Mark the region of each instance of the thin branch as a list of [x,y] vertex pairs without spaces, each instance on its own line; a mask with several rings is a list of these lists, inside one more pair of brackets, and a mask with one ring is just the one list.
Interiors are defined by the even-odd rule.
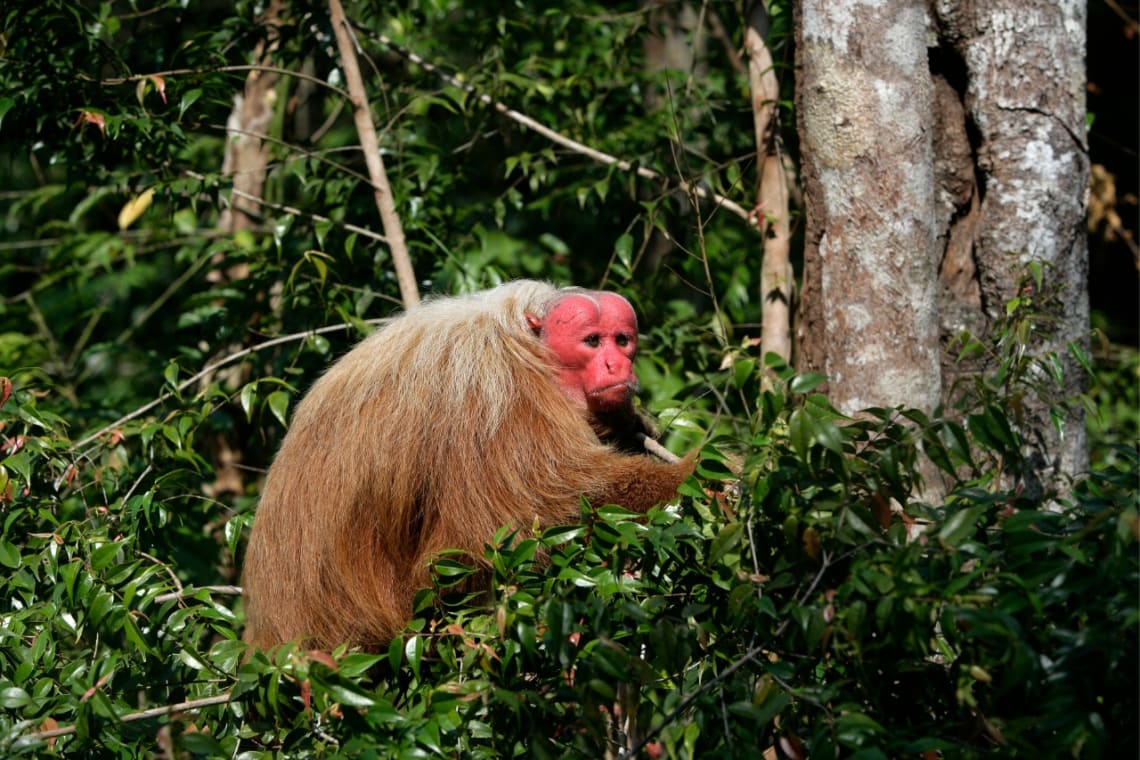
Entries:
[[719,15],[713,10],[708,15],[708,21],[713,36],[721,43],[729,63],[739,76],[748,78],[748,70],[742,59],[741,53],[732,40]]
[[[139,487],[144,479],[153,471],[153,464],[148,464],[130,486],[122,498],[122,503],[125,505]],[[150,557],[153,561],[158,562],[154,557]]]
[[[303,211],[297,208],[272,202],[231,187],[231,194],[251,201],[261,206],[292,215],[311,219],[318,222],[323,222],[337,225],[348,231],[382,242],[388,242],[385,236],[368,229],[351,224],[336,221],[315,213]],[[188,176],[201,181],[208,181],[206,176],[193,171],[186,171]]]
[[378,140],[357,58],[355,41],[340,0],[329,0],[328,6],[349,93],[349,98],[353,105],[353,116],[369,175],[372,181],[376,203],[394,265],[405,309],[409,309],[419,303],[420,297],[401,223],[381,155]]
[[[182,712],[200,709],[206,707],[228,703],[232,697],[228,693],[196,699],[170,705],[166,705],[124,715],[119,718],[119,722],[126,723]],[[19,744],[37,742],[73,734],[77,731],[75,726],[66,726],[58,728],[26,734],[17,740]]]
[[162,561],[156,557],[146,552],[140,551],[140,556],[150,560],[164,571],[178,590],[175,595],[180,594],[183,590],[183,586],[180,580],[167,563]]
[[[277,337],[233,353],[207,366],[194,375],[177,385],[175,390],[162,393],[158,398],[138,408],[73,444],[71,450],[83,448],[114,429],[144,414],[219,369],[258,351],[277,345],[307,339],[317,335],[351,329],[356,324],[342,323],[298,333]],[[383,318],[364,320],[364,324],[379,324],[387,320]],[[85,459],[90,452],[85,451],[77,456]]]
[[125,345],[131,337],[144,323],[161,310],[166,303],[177,293],[181,291],[184,285],[202,268],[210,262],[212,254],[208,252],[201,255],[175,279],[168,286],[161,295],[137,315],[133,315],[130,324],[113,340],[113,345]]
[[243,592],[242,586],[228,585],[214,585],[212,586],[198,586],[187,589],[181,588],[177,591],[159,595],[154,598],[155,602],[160,604],[169,601],[183,599],[192,596],[200,591],[205,590],[213,594],[232,596],[241,596]]
[[657,441],[647,436],[643,433],[638,433],[636,437],[641,443],[645,450],[666,462],[671,464],[675,464],[681,461],[680,458]]
[[347,99],[351,97],[348,92],[331,84],[324,79],[288,69],[264,65],[231,65],[218,67],[201,69],[177,69],[132,75],[127,77],[101,79],[97,80],[85,75],[78,75],[78,79],[85,81],[96,81],[101,85],[119,85],[159,77],[164,78],[189,75],[200,76],[205,73],[226,72],[238,72],[261,71],[310,81],[336,93]]
[[250,137],[285,148],[291,153],[284,161],[271,163],[267,165],[276,168],[291,162],[303,159],[311,158],[328,166],[336,171],[353,177],[367,183],[371,183],[370,179],[364,174],[357,171],[349,166],[328,158],[327,154],[337,151],[356,151],[357,146],[345,146],[328,150],[311,150],[278,138],[263,132],[247,130],[223,124],[209,124],[209,128],[225,133]]
[[[723,671],[699,686],[682,700],[658,725],[648,731],[635,746],[629,749],[620,756],[621,760],[628,760],[634,757],[667,726],[685,711],[698,698],[709,691],[715,686],[725,681],[735,672],[768,651],[770,642],[752,648]],[[825,553],[819,570],[802,597],[805,600],[813,592],[833,563]],[[770,640],[778,639],[792,622],[792,617],[787,617],[771,635]]]
[[585,156],[604,165],[613,166],[624,172],[634,171],[637,176],[668,185],[672,184],[677,189],[709,201],[746,221],[750,221],[750,212],[731,200],[717,194],[698,184],[680,180],[674,184],[663,174],[642,166],[634,167],[633,163],[595,149],[565,136],[494,99],[488,95],[477,92],[474,86],[460,81],[417,54],[399,45],[385,35],[362,30],[407,60],[421,67],[440,78],[449,85],[461,89],[510,119],[528,128],[549,140],[574,152]]
[[1105,0],[1106,5],[1125,23],[1126,32],[1130,34],[1135,34],[1140,33],[1140,26],[1135,19],[1131,17],[1128,13],[1119,3],[1114,0]]

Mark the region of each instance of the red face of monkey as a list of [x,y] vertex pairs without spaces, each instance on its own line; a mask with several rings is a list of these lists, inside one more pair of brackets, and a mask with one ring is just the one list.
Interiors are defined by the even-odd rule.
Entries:
[[[613,293],[599,292],[589,296],[571,295],[564,298],[551,309],[541,327],[541,338],[554,351],[561,364],[557,374],[558,383],[567,396],[594,413],[612,411],[629,404],[638,384],[632,365],[637,345],[637,323],[635,313],[626,299]],[[531,325],[537,327],[535,319]]]

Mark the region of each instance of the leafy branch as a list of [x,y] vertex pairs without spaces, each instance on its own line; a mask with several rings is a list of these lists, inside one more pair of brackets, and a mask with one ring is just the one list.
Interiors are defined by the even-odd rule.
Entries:
[[711,201],[716,205],[751,223],[754,217],[753,213],[730,199],[713,192],[703,185],[682,180],[672,180],[660,173],[643,166],[636,166],[631,162],[606,153],[574,140],[484,93],[479,93],[473,85],[463,82],[412,51],[400,45],[384,34],[357,27],[358,31],[383,44],[407,60],[436,75],[446,83],[471,95],[508,118],[559,145],[604,165],[613,166],[624,172],[633,172],[639,177],[671,186],[675,189],[703,200]]
[[[177,384],[174,390],[164,392],[154,399],[74,443],[70,450],[82,449],[122,425],[144,414],[195,384],[202,379],[235,362],[257,352],[273,346],[300,341],[319,335],[342,331],[358,327],[359,323],[342,323],[273,338],[231,353],[205,367],[187,379]],[[377,325],[385,322],[384,318],[363,320],[363,324]],[[92,453],[90,449],[75,455],[79,458],[86,458]]]
[[[129,723],[172,714],[193,711],[212,706],[229,703],[231,696],[228,692],[218,695],[189,700],[183,702],[151,708],[119,716],[118,720],[123,723]],[[75,734],[77,730],[77,726],[69,725],[25,734],[16,741],[17,745],[37,743]]]

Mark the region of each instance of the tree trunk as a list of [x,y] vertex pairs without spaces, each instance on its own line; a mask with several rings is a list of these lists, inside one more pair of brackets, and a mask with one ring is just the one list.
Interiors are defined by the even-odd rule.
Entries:
[[[255,46],[251,60],[260,68],[249,71],[241,95],[235,96],[233,108],[227,120],[226,148],[223,159],[222,174],[232,178],[231,204],[220,212],[217,227],[230,236],[240,231],[253,229],[262,223],[261,201],[264,196],[270,152],[265,137],[272,137],[279,74],[269,70],[281,41],[280,27],[286,22],[287,6],[284,0],[271,0],[257,19],[265,35]],[[243,454],[224,433],[214,432],[206,441],[217,478],[202,488],[208,496],[215,498],[227,493],[240,494],[244,492],[246,471],[242,468]],[[210,281],[218,283],[242,280],[249,276],[249,263],[226,264],[226,253],[217,253],[214,258],[215,268],[206,276]],[[236,365],[218,374],[203,378],[201,388],[219,379],[235,388],[241,387],[248,379],[248,366]],[[237,346],[231,344],[222,348],[217,354],[232,353]]]
[[[1062,359],[1065,375],[1064,395],[1073,396],[1084,390],[1083,373],[1065,347],[1070,342],[1086,344],[1089,324],[1087,284],[1086,192],[1089,170],[1085,125],[1085,4],[1047,0],[941,0],[933,5],[938,44],[930,58],[939,93],[939,133],[940,236],[946,242],[943,259],[943,331],[947,338],[964,328],[984,337],[1019,290],[1031,262],[1045,265],[1045,293],[1035,294],[1039,307],[1052,308],[1055,323],[1027,348],[1034,355],[1054,352]],[[1088,456],[1083,415],[1077,405],[1063,419],[1063,436],[1054,431],[1044,400],[1028,399],[1020,426],[1027,443],[1027,485],[1038,488],[1055,476],[1074,476],[1087,468]]]
[[[803,0],[797,9],[798,113],[802,145],[807,233],[802,311],[797,328],[800,368],[829,374],[832,402],[848,413],[870,405],[906,405],[928,410],[951,395],[958,366],[938,348],[965,329],[985,342],[1034,263],[1044,265],[1046,293],[1033,295],[1051,330],[1033,334],[1027,350],[1037,356],[1052,352],[1062,359],[1067,396],[1083,390],[1083,376],[1065,345],[1087,341],[1087,254],[1084,224],[1088,167],[1084,120],[1085,4],[1050,0],[933,0],[930,7],[914,0],[887,0],[877,5],[844,0]],[[1049,399],[1027,400],[1014,411],[1026,444],[1024,485],[1043,488],[1053,477],[1077,475],[1088,465],[1085,432],[1080,408],[1067,412],[1059,435],[1049,419]]]
[[758,173],[756,219],[763,243],[763,256],[760,283],[762,310],[761,346],[764,353],[774,352],[786,362],[791,359],[791,309],[794,278],[790,258],[791,233],[789,219],[789,191],[783,151],[780,142],[779,96],[780,90],[770,49],[767,44],[771,21],[766,2],[756,0],[749,11],[744,35],[755,129]]
[[[231,176],[235,192],[231,198],[230,207],[221,213],[218,227],[231,233],[255,226],[261,219],[260,200],[263,196],[269,152],[263,137],[269,135],[276,108],[275,99],[279,75],[267,69],[254,69],[248,73],[242,95],[235,97],[234,107],[227,121],[227,143],[222,170],[223,175]],[[285,0],[272,0],[257,20],[265,30],[265,38],[256,45],[253,55],[254,64],[269,68],[280,41],[280,29],[286,10]],[[230,279],[243,279],[248,271],[248,265],[243,265],[239,271],[228,272]]]
[[927,72],[925,5],[917,0],[889,0],[874,6],[850,0],[804,0],[798,7],[798,107],[805,192],[806,232],[803,314],[797,330],[800,368],[828,374],[831,401],[846,414],[868,407],[902,404],[930,411],[940,400],[934,183],[932,134],[933,88]]

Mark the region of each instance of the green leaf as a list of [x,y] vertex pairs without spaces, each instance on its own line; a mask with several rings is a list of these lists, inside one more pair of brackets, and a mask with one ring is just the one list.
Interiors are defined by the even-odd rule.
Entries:
[[290,400],[290,395],[284,391],[273,391],[268,398],[268,404],[271,411],[274,416],[283,426],[287,426],[287,412]]
[[414,635],[408,637],[404,645],[404,658],[417,680],[420,678],[421,666],[425,648],[423,637]]
[[1095,374],[1092,361],[1085,350],[1083,346],[1078,343],[1070,341],[1067,345],[1070,354],[1078,363],[1090,376]]
[[436,574],[443,578],[454,577],[466,577],[471,575],[473,571],[471,566],[464,563],[451,560],[440,559],[433,562],[433,567]]
[[993,450],[1001,452],[1016,453],[1019,446],[1018,438],[1011,428],[1005,415],[999,408],[993,405],[988,405],[980,412],[969,415],[967,422],[970,431],[983,443]]
[[87,614],[87,618],[90,623],[97,626],[103,622],[114,606],[115,602],[114,597],[105,589],[101,588],[97,590],[93,599],[88,606]]
[[9,709],[18,709],[32,704],[32,698],[24,689],[13,686],[0,689],[0,706]]
[[91,569],[97,572],[105,569],[115,562],[122,548],[121,544],[117,542],[109,542],[97,548],[92,552],[91,559]]
[[623,234],[616,239],[614,246],[614,251],[619,261],[627,270],[632,266],[633,240],[632,236],[628,234]]
[[185,92],[180,100],[179,109],[179,118],[181,119],[189,109],[202,95],[202,89],[194,88]]
[[198,756],[209,757],[218,757],[230,755],[218,740],[209,734],[202,731],[186,731],[177,734],[177,743],[183,749]]
[[172,389],[176,389],[178,384],[178,377],[180,370],[178,364],[174,362],[169,362],[164,370],[164,378],[166,382]]
[[805,458],[810,448],[812,440],[811,422],[809,417],[802,408],[793,411],[789,417],[789,432],[791,442],[799,458]]
[[738,389],[744,389],[751,381],[756,371],[756,360],[749,358],[743,358],[734,362],[733,370],[734,374],[733,379],[734,387]]
[[798,394],[806,394],[813,390],[827,380],[827,376],[819,373],[808,373],[800,375],[795,375],[789,384],[789,391]]
[[239,402],[247,421],[251,421],[253,407],[256,401],[257,393],[257,382],[251,382],[244,385],[241,390],[239,397]]
[[744,526],[740,523],[730,523],[721,528],[711,545],[709,552],[709,560],[710,564],[718,563],[728,552],[733,550],[740,545]]
[[21,555],[19,549],[13,544],[6,540],[0,541],[0,564],[10,569],[15,569],[19,567],[21,563]]
[[542,539],[544,543],[554,545],[552,544],[566,543],[580,539],[588,535],[589,531],[588,526],[571,524],[571,525],[556,526],[545,530],[542,534]]
[[975,532],[978,520],[986,513],[989,508],[986,504],[974,507],[959,509],[948,518],[939,529],[938,538],[944,545],[956,547]]
[[341,684],[339,683],[328,686],[328,693],[340,704],[358,708],[368,708],[376,704],[376,699],[367,692],[362,689],[352,687],[347,684]]

